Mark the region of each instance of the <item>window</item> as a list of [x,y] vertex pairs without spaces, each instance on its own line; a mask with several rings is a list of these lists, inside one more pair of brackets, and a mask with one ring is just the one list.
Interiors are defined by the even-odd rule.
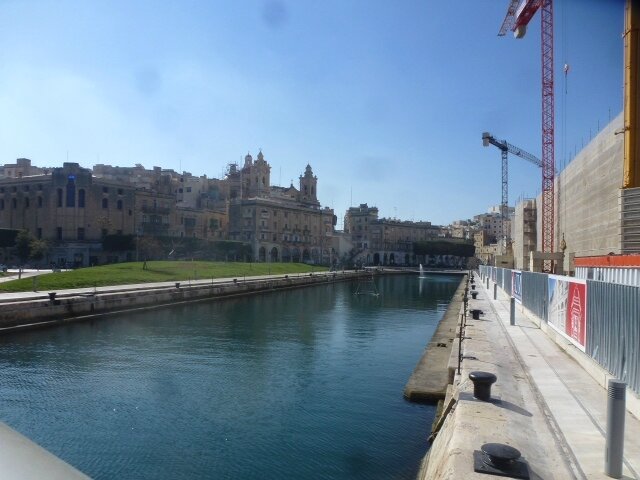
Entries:
[[80,240],[84,240],[85,238],[85,229],[81,227],[77,229],[77,239]]
[[85,206],[85,190],[83,189],[79,189],[78,194],[78,207],[80,208],[84,208]]
[[107,209],[108,207],[108,200],[107,198],[103,198],[102,201],[102,207],[103,209]]
[[62,207],[62,203],[63,193],[61,188],[58,188],[57,191],[57,207]]
[[17,200],[18,199],[14,198],[12,200],[12,208],[15,209],[17,208]]
[[23,187],[23,191],[29,191],[30,188],[29,185],[24,185]]
[[186,191],[187,193],[191,193],[192,189],[192,187],[186,187]]
[[38,184],[37,186],[37,190],[40,191],[42,191],[42,184]]
[[27,197],[25,197],[24,200],[24,206],[25,208],[29,208],[30,204],[30,199]]
[[56,230],[56,236],[57,240],[62,240],[62,227],[57,227]]
[[123,208],[123,204],[122,200],[118,199],[120,200],[117,200],[117,208],[118,210],[122,210]]
[[107,193],[109,192],[109,188],[105,186],[104,186],[102,191],[104,192],[102,193]]
[[122,188],[118,188],[117,190],[117,194],[120,195],[124,194],[123,193],[123,189]]
[[66,188],[66,207],[75,207],[75,193],[76,189],[75,184],[75,177],[71,175],[68,178],[68,182]]
[[42,208],[43,204],[43,199],[40,195],[38,198],[37,196],[37,204],[38,208]]

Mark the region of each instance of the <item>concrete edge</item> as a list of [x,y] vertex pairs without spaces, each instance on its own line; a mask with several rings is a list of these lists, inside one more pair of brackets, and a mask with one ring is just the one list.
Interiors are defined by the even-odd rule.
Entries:
[[[413,371],[403,391],[403,395],[408,401],[420,403],[434,403],[445,398],[448,386],[452,381],[450,368],[452,351],[457,351],[457,332],[452,342],[448,340],[452,337],[448,331],[453,326],[457,325],[459,316],[463,308],[463,297],[467,275],[464,275],[450,302],[424,352]],[[426,388],[420,385],[419,377],[435,372],[441,373],[445,369],[447,373],[447,384],[438,389]],[[438,346],[444,339],[448,345],[446,352],[447,362],[443,365],[431,363],[429,358],[433,349],[442,349]],[[455,366],[457,367],[457,356]]]

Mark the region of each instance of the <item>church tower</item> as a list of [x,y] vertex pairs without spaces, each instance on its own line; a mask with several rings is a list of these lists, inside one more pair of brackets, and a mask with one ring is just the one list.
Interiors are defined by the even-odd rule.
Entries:
[[317,198],[317,177],[313,175],[312,169],[309,163],[306,167],[304,175],[300,175],[300,198],[301,202],[305,204],[319,206],[320,204]]
[[[248,189],[247,193],[249,197],[268,197],[270,193],[270,172],[271,168],[267,161],[264,158],[262,151],[259,151],[256,159],[252,164],[250,161],[244,165],[248,166],[246,174],[243,170],[243,172],[246,176],[246,180],[248,185]],[[250,159],[250,155],[246,155]],[[247,162],[246,157],[244,162]]]

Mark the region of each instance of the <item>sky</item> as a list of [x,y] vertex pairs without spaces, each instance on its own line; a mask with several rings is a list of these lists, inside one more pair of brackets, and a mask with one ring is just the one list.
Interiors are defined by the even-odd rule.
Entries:
[[[524,38],[497,37],[509,0],[393,0],[222,0],[196,1],[0,0],[0,164],[13,163],[20,157],[30,158],[35,166],[56,167],[68,160],[89,168],[97,163],[124,166],[162,167],[221,179],[229,163],[241,163],[245,154],[262,152],[271,166],[272,185],[295,185],[309,163],[318,179],[318,201],[335,210],[341,228],[345,210],[361,203],[378,206],[380,216],[444,224],[478,215],[501,201],[500,151],[494,147],[482,148],[482,132],[487,131],[537,156],[541,157],[541,102],[540,13],[535,15]],[[554,0],[555,43],[556,165],[561,168],[601,129],[622,110],[624,0]],[[509,160],[509,203],[536,196],[542,187],[540,169],[513,156]]]

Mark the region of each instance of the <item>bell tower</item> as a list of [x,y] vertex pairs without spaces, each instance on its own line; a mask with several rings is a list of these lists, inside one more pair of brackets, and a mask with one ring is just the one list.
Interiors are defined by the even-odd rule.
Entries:
[[319,202],[317,199],[317,176],[314,176],[311,166],[308,164],[306,167],[304,175],[300,175],[300,198],[301,202],[305,204],[319,206]]

